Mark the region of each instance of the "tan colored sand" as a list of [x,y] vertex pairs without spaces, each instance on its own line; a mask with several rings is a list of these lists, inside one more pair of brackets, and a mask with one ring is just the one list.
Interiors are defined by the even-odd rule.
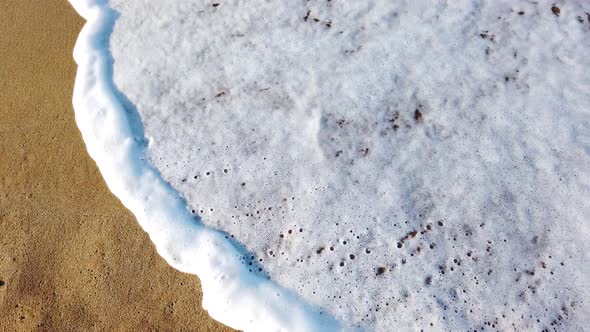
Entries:
[[201,295],[197,278],[173,270],[156,253],[146,234],[141,230],[132,216],[107,189],[94,163],[87,155],[73,116],[71,100],[75,69],[71,54],[75,40],[83,22],[65,0],[1,0],[0,6],[0,330],[13,331],[47,330],[56,331],[106,330],[175,330],[218,331],[226,329],[210,319],[200,307]]

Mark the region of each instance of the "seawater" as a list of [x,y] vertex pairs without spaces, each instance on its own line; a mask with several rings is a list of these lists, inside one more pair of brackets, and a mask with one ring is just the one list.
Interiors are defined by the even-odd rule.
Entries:
[[[585,21],[583,1],[562,5],[558,16],[550,5],[514,1],[437,3],[425,1],[395,3],[375,0],[361,3],[226,1],[216,4],[199,1],[146,2],[117,0],[88,9],[81,2],[76,5],[104,29],[78,43],[76,57],[82,69],[77,80],[75,102],[78,121],[90,150],[111,188],[134,213],[163,256],[176,268],[199,275],[204,284],[204,305],[216,319],[236,328],[249,330],[402,329],[460,330],[487,327],[502,329],[582,328],[587,322],[588,210],[588,109],[584,107],[590,99],[587,52],[589,23]],[[104,66],[96,74],[96,60]]]

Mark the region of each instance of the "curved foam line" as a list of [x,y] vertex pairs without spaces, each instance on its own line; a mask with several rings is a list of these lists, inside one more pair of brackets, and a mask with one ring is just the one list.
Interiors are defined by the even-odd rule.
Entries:
[[142,228],[148,233],[158,252],[170,265],[181,271],[197,275],[201,280],[203,292],[203,306],[213,318],[236,329],[251,331],[309,331],[342,330],[340,324],[317,309],[307,304],[291,292],[259,275],[250,272],[240,260],[242,254],[219,232],[200,223],[190,214],[185,202],[175,190],[161,178],[157,171],[147,162],[143,138],[135,136],[127,112],[117,97],[117,92],[112,77],[112,62],[109,51],[109,39],[116,17],[106,0],[69,0],[77,12],[87,20],[79,36],[74,51],[74,58],[78,65],[73,98],[76,120],[90,155],[96,162],[109,188],[136,217]]

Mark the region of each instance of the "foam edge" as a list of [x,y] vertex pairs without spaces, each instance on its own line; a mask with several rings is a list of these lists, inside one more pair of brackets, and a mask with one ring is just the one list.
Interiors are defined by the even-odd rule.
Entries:
[[73,103],[76,121],[90,155],[96,163],[109,188],[135,216],[141,226],[149,235],[159,254],[175,269],[196,275],[200,278],[203,292],[203,306],[214,319],[235,329],[247,331],[320,331],[343,330],[340,324],[320,309],[307,304],[295,294],[258,274],[250,273],[240,259],[243,255],[223,234],[202,224],[191,215],[184,200],[159,174],[147,161],[143,138],[134,136],[126,111],[116,96],[116,90],[112,76],[112,62],[109,50],[109,39],[116,17],[107,0],[69,0],[77,12],[87,21],[80,33],[74,49],[74,58],[78,66],[73,95]]

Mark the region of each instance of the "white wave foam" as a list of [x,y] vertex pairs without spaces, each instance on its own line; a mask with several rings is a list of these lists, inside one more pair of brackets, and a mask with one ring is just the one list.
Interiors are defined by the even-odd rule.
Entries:
[[[569,1],[556,15],[549,4],[520,1],[386,1],[219,1],[216,5],[202,0],[140,1],[110,1],[73,2],[92,19],[75,52],[81,71],[76,85],[75,106],[80,128],[111,189],[134,212],[155,243],[161,255],[178,269],[199,275],[203,282],[205,307],[218,319],[238,328],[301,330],[340,328],[289,294],[272,297],[277,287],[258,275],[258,267],[279,284],[334,316],[342,325],[381,330],[479,330],[482,326],[500,329],[541,329],[551,326],[574,330],[588,324],[588,244],[589,114],[586,105],[590,99],[589,22],[584,21],[584,1]],[[218,232],[192,220],[197,213],[207,225],[227,232],[252,253],[247,256]],[[115,10],[120,13],[111,36]],[[291,300],[301,308],[292,315]],[[195,210],[191,214],[180,196]]]

